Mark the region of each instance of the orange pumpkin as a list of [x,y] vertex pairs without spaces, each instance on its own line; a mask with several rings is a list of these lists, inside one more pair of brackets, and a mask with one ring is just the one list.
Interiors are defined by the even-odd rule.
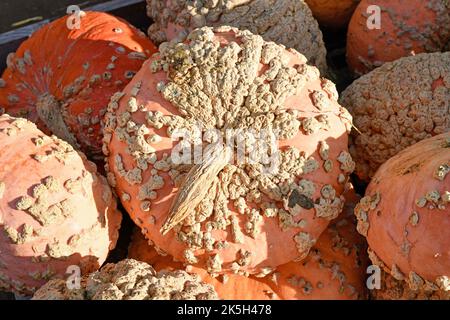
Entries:
[[157,43],[175,39],[182,40],[195,28],[206,26],[216,27],[225,25],[234,27],[243,30],[248,30],[255,34],[260,34],[266,41],[273,41],[289,48],[293,48],[305,55],[311,65],[317,66],[323,74],[327,71],[326,50],[323,40],[322,33],[307,4],[302,0],[248,0],[230,1],[176,0],[147,0],[147,14],[153,22],[148,31],[149,37]]
[[[113,96],[105,120],[105,151],[108,158],[107,170],[110,183],[114,186],[125,208],[132,218],[154,244],[178,260],[206,268],[212,273],[231,271],[245,273],[258,273],[298,258],[304,258],[319,236],[342,209],[344,202],[342,191],[354,164],[347,150],[347,139],[352,117],[336,103],[337,95],[333,83],[320,77],[316,68],[307,65],[304,56],[248,32],[226,27],[214,29],[205,27],[192,32],[187,43],[166,43],[161,46],[161,54],[149,59],[123,92]],[[234,142],[223,148],[213,139],[228,134],[244,141],[235,153]],[[191,142],[203,150],[203,159],[181,151],[190,148]],[[193,135],[198,130],[204,137],[204,149]],[[185,132],[188,138],[177,144],[177,134]],[[274,151],[264,155],[264,146]],[[242,133],[256,133],[252,136],[238,136]],[[260,159],[268,159],[268,163],[261,163]],[[240,155],[232,158],[229,153]],[[259,141],[253,144],[252,137]]]
[[13,116],[24,117],[34,122],[45,132],[54,134],[78,148],[94,159],[103,159],[101,152],[102,121],[109,100],[113,93],[123,88],[140,68],[144,60],[156,51],[155,46],[139,31],[126,22],[109,14],[97,12],[87,12],[81,16],[79,29],[69,29],[67,23],[68,15],[44,26],[22,43],[16,53],[11,53],[7,60],[7,67],[0,81],[0,113],[5,112]]
[[23,295],[31,294],[48,280],[77,270],[66,270],[70,266],[77,266],[85,273],[97,270],[104,262],[109,251],[115,247],[122,215],[116,210],[116,201],[105,178],[97,174],[95,165],[87,160],[83,154],[77,152],[67,143],[54,137],[45,136],[35,125],[27,120],[3,115],[0,119],[0,214],[0,289]]
[[191,265],[185,266],[183,263],[174,261],[172,257],[159,250],[156,250],[154,246],[150,245],[140,231],[136,229],[133,234],[131,243],[129,247],[128,257],[134,259],[148,263],[157,271],[168,270],[185,270],[189,273],[199,275],[202,281],[213,286],[220,299],[227,300],[266,300],[268,299],[275,300],[279,299],[270,286],[259,279],[253,276],[248,277],[232,273],[215,277],[211,277],[205,269],[195,267]]
[[421,54],[411,57],[407,57],[388,63],[356,80],[342,93],[340,101],[341,105],[345,106],[353,116],[355,129],[350,140],[350,152],[356,163],[356,174],[362,179],[368,181],[375,173],[379,166],[405,148],[426,138],[450,131],[450,114],[449,110],[450,92],[450,52],[440,53]]
[[[450,5],[448,1],[436,0],[399,0],[395,1],[387,0],[362,0],[356,9],[350,22],[347,39],[347,61],[351,70],[358,75],[364,74],[386,62],[393,61],[403,57],[420,53],[443,51],[450,39]],[[377,6],[380,12],[373,11],[373,6]],[[374,20],[379,13],[379,21]]]
[[333,28],[341,28],[347,26],[348,23],[356,7],[361,0],[305,0],[312,12],[314,16],[318,21],[322,25],[326,27]]
[[446,291],[450,290],[449,272],[450,268],[450,253],[449,249],[450,235],[447,231],[450,227],[450,158],[450,133],[446,133],[422,141],[404,150],[383,164],[374,176],[366,191],[366,195],[360,202],[356,208],[355,213],[358,219],[358,231],[366,237],[370,248],[370,257],[373,263],[381,267],[391,274],[395,279],[407,281],[412,290],[425,289],[435,291],[439,289]]

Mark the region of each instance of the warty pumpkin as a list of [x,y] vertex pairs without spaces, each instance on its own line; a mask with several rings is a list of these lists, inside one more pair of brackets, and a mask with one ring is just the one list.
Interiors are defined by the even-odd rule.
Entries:
[[[279,265],[304,257],[331,220],[340,213],[344,204],[342,193],[348,177],[355,166],[347,150],[348,133],[351,128],[351,118],[347,111],[338,105],[336,87],[329,81],[320,77],[317,68],[306,65],[306,58],[294,50],[288,50],[249,32],[227,27],[212,28],[204,27],[192,32],[186,43],[166,43],[160,47],[160,53],[147,61],[123,92],[116,94],[112,99],[105,117],[105,150],[109,181],[115,187],[124,207],[149,240],[176,259],[205,268],[213,274],[233,270],[242,274],[268,272]],[[194,165],[190,153],[188,159],[192,164],[175,162],[172,157],[177,144],[174,131],[199,127],[208,142],[208,129],[225,135],[228,129],[280,132],[275,138],[278,151],[273,151],[277,170],[271,173],[265,164],[250,162],[248,148],[241,162],[231,160],[228,146],[208,158],[205,150],[205,159]],[[192,139],[185,139],[183,144],[199,143]]]
[[101,133],[102,121],[109,100],[113,93],[123,88],[140,68],[144,60],[156,51],[156,48],[145,35],[126,22],[109,14],[98,12],[86,12],[80,18],[80,29],[69,29],[67,25],[68,16],[63,17],[44,26],[22,43],[15,53],[8,55],[6,68],[0,80],[0,114],[6,112],[12,116],[23,117],[37,123],[38,127],[46,133],[51,133],[68,142],[86,153],[90,159],[102,160],[101,146],[102,132]]
[[81,281],[81,285],[79,289],[68,289],[67,285],[65,280],[54,280],[50,281],[38,290],[33,296],[33,300],[217,300],[217,295],[212,286],[201,282],[198,276],[191,275],[183,271],[166,271],[156,272],[149,264],[131,259],[125,259],[116,264],[110,263],[101,268],[101,270],[85,276]]
[[450,52],[443,53],[421,54],[411,57],[406,57],[386,64],[354,81],[342,94],[340,100],[341,105],[347,108],[353,117],[355,129],[350,140],[350,152],[356,163],[356,174],[365,181],[369,180],[381,164],[405,148],[423,139],[450,131]]
[[341,28],[346,27],[351,18],[354,11],[358,4],[362,0],[305,0],[312,12],[314,17],[318,20],[319,24],[329,28]]
[[48,280],[65,274],[69,266],[76,264],[84,273],[97,270],[105,260],[109,251],[115,247],[122,216],[116,209],[116,201],[106,180],[96,172],[96,166],[81,153],[76,152],[69,144],[53,136],[49,137],[36,128],[34,124],[24,119],[2,115],[0,119],[0,224],[0,289],[23,295],[31,294]]
[[[399,0],[395,1],[387,0],[362,0],[356,9],[350,22],[347,37],[347,61],[350,68],[356,75],[362,75],[387,62],[396,60],[400,58],[416,54],[444,51],[450,40],[450,5],[448,1],[436,0]],[[372,26],[377,13],[368,6],[378,6],[379,10],[379,26]]]
[[450,267],[449,235],[450,221],[450,146],[450,133],[445,133],[419,142],[409,147],[390,159],[379,168],[368,187],[365,196],[355,208],[355,213],[358,219],[358,231],[366,237],[369,245],[369,256],[374,263],[389,273],[397,280],[403,280],[407,282],[412,290],[419,290],[423,288],[429,291],[443,290],[450,291],[449,275]]
[[305,55],[310,64],[317,66],[323,74],[327,71],[326,50],[323,40],[322,33],[307,4],[302,0],[226,0],[222,1],[188,0],[147,0],[147,14],[153,22],[148,31],[149,37],[157,43],[175,39],[182,41],[193,29],[205,26],[215,27],[224,25],[234,27],[243,30],[248,30],[253,33],[261,35],[266,41],[272,41],[284,45],[288,48],[293,48]]
[[174,261],[172,257],[162,252],[158,253],[154,246],[145,239],[140,230],[135,229],[132,236],[132,240],[129,247],[128,258],[149,263],[156,271],[167,270],[184,270],[189,273],[199,275],[203,282],[213,286],[219,298],[223,300],[278,300],[279,298],[270,286],[259,278],[254,276],[245,276],[233,273],[227,274],[223,274],[217,277],[212,277],[205,269],[189,265],[184,265],[183,263]]

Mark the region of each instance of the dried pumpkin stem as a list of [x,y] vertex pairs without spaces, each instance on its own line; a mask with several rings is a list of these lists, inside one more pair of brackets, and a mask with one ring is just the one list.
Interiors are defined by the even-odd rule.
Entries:
[[69,143],[75,148],[80,148],[75,137],[70,131],[63,118],[61,107],[59,103],[56,98],[52,95],[48,94],[43,94],[38,100],[36,105],[37,113],[41,121],[43,121],[47,128],[55,135],[59,138]]
[[178,192],[172,204],[168,217],[160,230],[161,234],[164,235],[168,233],[173,227],[180,223],[193,212],[198,205],[205,197],[214,180],[222,169],[224,168],[229,161],[231,153],[230,148],[219,145],[211,152],[211,156],[200,164],[193,166],[189,172],[188,172],[183,185]]

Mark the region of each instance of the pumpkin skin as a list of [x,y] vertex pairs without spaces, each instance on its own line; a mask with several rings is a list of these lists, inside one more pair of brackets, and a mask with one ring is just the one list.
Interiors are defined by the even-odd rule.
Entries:
[[18,48],[17,52],[9,55],[7,61],[7,67],[0,80],[0,113],[5,112],[13,116],[24,117],[36,123],[40,129],[47,133],[51,133],[68,142],[88,155],[91,159],[102,160],[101,144],[102,134],[102,121],[109,100],[113,93],[123,88],[140,68],[144,60],[156,51],[156,47],[139,31],[123,20],[102,12],[86,12],[80,19],[80,29],[70,30],[66,24],[68,15],[46,25],[37,31]]
[[355,193],[353,189],[349,189],[345,194],[347,201],[343,211],[322,234],[306,259],[300,262],[291,262],[281,266],[272,274],[262,280],[268,283],[283,300],[350,300],[367,298],[366,277],[366,268],[368,264],[368,259],[366,250],[367,246],[364,238],[356,230],[356,221],[353,210],[361,197]]
[[199,275],[202,281],[212,285],[217,293],[220,299],[225,300],[278,300],[279,298],[268,284],[253,276],[248,277],[232,273],[220,276],[215,278],[210,276],[206,270],[191,265],[185,266],[183,263],[174,261],[172,257],[168,255],[162,256],[158,252],[154,247],[150,245],[140,231],[136,229],[133,234],[128,253],[128,257],[136,260],[145,262],[151,265],[156,271],[167,270],[184,270],[191,274],[195,274]]
[[[257,273],[305,256],[317,238],[342,209],[345,200],[341,196],[349,173],[353,170],[354,164],[347,150],[347,135],[351,127],[351,116],[336,103],[337,94],[331,81],[320,79],[317,69],[307,65],[304,56],[270,42],[264,42],[260,36],[228,27],[211,28],[205,27],[192,32],[187,44],[166,43],[161,49],[161,54],[149,59],[123,92],[113,97],[105,117],[105,152],[108,157],[107,168],[109,181],[116,189],[127,212],[155,245],[178,260],[206,268],[213,274],[234,270],[244,273]],[[182,129],[190,123],[199,123],[205,128],[216,128],[222,132],[231,127],[244,129],[252,128],[254,113],[247,108],[263,98],[248,90],[266,90],[265,99],[281,99],[271,102],[271,108],[281,108],[275,127],[280,129],[278,172],[274,175],[279,183],[272,182],[257,164],[229,164],[202,187],[209,192],[200,206],[191,208],[190,218],[185,220],[167,235],[160,234],[172,204],[187,186],[182,180],[191,174],[192,165],[174,164],[171,151],[177,145],[171,138],[174,129]],[[195,79],[207,72],[212,72],[220,78],[227,72],[237,75],[239,67],[250,66],[254,73],[239,70],[246,76],[234,79],[240,82],[240,89],[233,90],[227,85],[216,84],[221,89],[211,95],[198,89]],[[242,59],[237,65],[237,56],[227,58],[225,67],[221,62],[208,60],[212,55],[195,57],[196,64],[203,67],[178,74],[178,70],[192,67],[190,52],[207,47],[238,52]],[[275,80],[270,80],[267,56],[261,57],[257,54],[262,48],[265,53],[275,52],[271,64],[277,68],[280,56],[286,64]],[[210,101],[220,95],[227,108],[241,108],[235,116],[213,115],[225,110],[213,107]],[[193,97],[189,111],[181,108],[177,97]],[[261,109],[259,121],[271,122],[273,111]],[[293,78],[290,83],[297,86],[289,92],[276,92],[289,85],[289,80],[283,81],[288,72]],[[205,244],[189,242],[195,234],[213,241]],[[264,77],[271,86],[261,83],[258,89],[254,77]],[[209,222],[215,227],[203,233],[203,226]],[[188,54],[183,61],[170,55]],[[206,218],[194,217],[200,212],[206,212]],[[228,190],[228,196],[221,190],[224,184]],[[248,95],[244,100],[229,98]],[[311,122],[320,125],[311,131]],[[296,203],[305,199],[304,208]],[[241,105],[246,98],[250,106]],[[201,227],[199,231],[186,226]],[[225,183],[227,178],[237,182]],[[179,93],[172,96],[172,89]],[[327,130],[320,130],[324,124]],[[242,186],[238,191],[236,183]],[[202,101],[195,100],[201,95]],[[282,183],[284,192],[279,188]]]
[[380,167],[367,188],[366,195],[354,210],[358,220],[358,231],[366,237],[370,248],[369,255],[373,263],[388,271],[396,280],[405,280],[413,291],[423,288],[434,291],[439,289],[449,291],[450,252],[448,246],[450,236],[446,231],[450,226],[450,195],[449,191],[450,181],[449,169],[450,165],[450,133],[446,133],[419,142],[397,154]]
[[[228,274],[213,278],[204,269],[192,266],[187,266],[185,271],[198,274],[204,282],[212,284],[221,299],[230,300],[250,300],[281,299],[290,300],[331,299],[351,299],[362,298],[367,295],[365,287],[365,269],[368,260],[364,238],[356,232],[356,220],[352,210],[361,198],[351,189],[344,194],[347,200],[344,209],[339,218],[334,221],[322,235],[306,259],[302,262],[291,262],[281,266],[272,274],[262,277],[251,276],[247,277],[234,274]],[[143,235],[135,229],[129,249],[128,256],[134,259],[146,262],[153,266],[157,271],[167,269],[171,270],[178,269],[183,269],[183,264],[175,261],[169,255],[161,256],[153,246],[149,245]],[[299,285],[291,280],[296,277],[303,278],[307,281],[322,282],[323,289],[316,289],[310,292],[304,292]],[[332,263],[338,265],[340,274],[334,274],[329,268]],[[319,251],[325,267],[320,267],[318,260]],[[338,278],[333,276],[345,275],[345,281],[340,283]],[[345,289],[340,293],[341,285]],[[223,282],[223,276],[228,280]],[[354,292],[350,286],[354,286]]]
[[318,67],[322,74],[327,72],[326,49],[322,37],[322,33],[309,8],[303,0],[242,0],[238,1],[230,0],[215,2],[200,0],[189,1],[185,0],[147,0],[147,14],[153,22],[148,31],[149,36],[156,44],[175,39],[183,41],[188,33],[196,28],[206,26],[216,27],[224,25],[233,27],[243,30],[248,30],[253,33],[261,35],[266,41],[272,41],[294,49],[305,55],[311,64]]
[[409,286],[405,281],[397,280],[393,276],[386,272],[382,271],[381,276],[381,289],[374,289],[370,291],[370,296],[371,300],[450,300],[450,292],[442,290],[437,290],[437,291],[421,289],[419,290],[412,290]]
[[81,288],[71,290],[67,288],[66,281],[59,279],[50,281],[38,290],[33,296],[33,300],[217,300],[217,295],[212,286],[201,282],[198,276],[189,274],[183,271],[178,270],[157,272],[148,264],[131,259],[125,259],[115,264],[111,263],[104,266],[101,270],[85,276],[81,280]]
[[450,131],[450,52],[441,53],[421,54],[411,57],[406,57],[384,65],[354,81],[342,94],[340,100],[341,105],[347,108],[353,117],[356,130],[352,134],[350,141],[350,152],[356,163],[356,174],[362,179],[368,181],[375,173],[379,166],[405,148],[424,139]]
[[[420,0],[400,0],[396,1],[382,0],[362,0],[356,9],[350,22],[347,37],[347,61],[350,68],[356,75],[362,75],[387,62],[396,60],[400,58],[416,54],[443,51],[450,40],[450,6],[445,1],[435,0],[424,1]],[[369,15],[367,11],[370,5],[376,5],[381,8],[380,29],[368,29],[367,23]]]
[[146,239],[139,228],[135,228],[133,231],[131,240],[130,244],[128,248],[128,253],[127,257],[136,260],[145,262],[152,266],[156,271],[167,270],[173,270],[180,269],[180,270],[185,268],[184,264],[181,262],[174,261],[173,257],[168,255],[163,252],[158,252],[159,248],[157,249]]
[[305,0],[312,12],[314,16],[318,21],[320,25],[331,28],[342,28],[346,26],[350,20],[354,11],[358,4],[362,0]]
[[116,201],[105,178],[97,174],[95,164],[89,162],[83,154],[77,152],[67,143],[54,137],[45,136],[35,125],[27,120],[3,115],[0,119],[0,161],[2,165],[0,169],[0,249],[1,253],[0,268],[0,289],[23,295],[31,294],[48,280],[66,274],[67,268],[72,265],[79,266],[83,273],[97,270],[105,260],[109,251],[115,247],[122,216],[116,209]]

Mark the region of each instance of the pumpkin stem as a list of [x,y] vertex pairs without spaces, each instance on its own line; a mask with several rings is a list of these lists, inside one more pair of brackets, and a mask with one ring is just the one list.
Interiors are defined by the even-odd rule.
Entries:
[[214,180],[222,169],[224,168],[229,161],[231,156],[231,149],[222,145],[216,145],[211,153],[211,157],[199,164],[193,166],[187,174],[183,185],[179,190],[175,198],[169,211],[169,215],[160,230],[161,234],[164,235],[168,233],[172,228],[181,222],[192,213],[199,204],[205,197]]
[[76,139],[69,129],[64,121],[60,104],[54,96],[47,93],[38,98],[36,105],[37,113],[41,121],[43,121],[46,126],[51,132],[59,138],[67,142],[77,149],[79,148],[79,146]]

